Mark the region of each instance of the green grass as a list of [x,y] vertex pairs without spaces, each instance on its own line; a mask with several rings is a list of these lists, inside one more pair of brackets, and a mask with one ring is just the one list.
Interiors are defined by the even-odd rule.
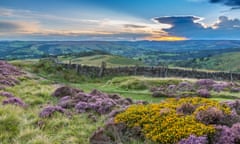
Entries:
[[[99,127],[103,126],[106,119],[106,116],[97,116],[97,123],[93,122],[88,118],[88,114],[75,114],[71,117],[57,113],[52,117],[47,119],[39,118],[38,115],[42,108],[48,104],[53,105],[57,103],[57,99],[52,97],[51,95],[56,88],[61,84],[67,85],[82,89],[86,92],[91,92],[94,88],[107,93],[114,93],[119,94],[124,97],[128,97],[134,100],[143,100],[152,103],[158,103],[166,98],[153,98],[149,89],[150,87],[172,84],[177,84],[182,81],[188,81],[193,82],[197,79],[166,78],[155,78],[132,76],[95,78],[85,77],[83,78],[71,71],[63,69],[56,70],[50,63],[46,63],[40,67],[36,61],[29,61],[23,64],[21,61],[13,61],[14,64],[32,73],[26,74],[32,78],[21,78],[21,84],[8,88],[5,90],[12,93],[16,96],[19,97],[28,104],[28,108],[22,108],[14,106],[4,106],[0,105],[0,132],[5,132],[0,134],[0,141],[4,144],[12,143],[15,144],[59,144],[63,143],[82,144],[89,144],[89,138],[94,131]],[[240,97],[239,93],[221,92],[222,93],[211,92],[214,97],[210,98],[220,101],[227,100],[232,100]],[[129,142],[129,144],[140,144],[144,142],[134,141],[136,142]],[[5,98],[0,97],[0,101]],[[63,76],[67,74],[67,78]],[[37,67],[40,69],[35,69]]]
[[70,59],[72,60],[71,63],[76,64],[90,65],[95,66],[101,66],[101,64],[103,61],[106,62],[107,66],[110,67],[127,66],[132,66],[139,65],[143,66],[144,64],[142,62],[132,59],[118,56],[110,55],[95,55],[93,56],[86,56],[77,58],[69,58],[63,57],[65,58],[59,57],[61,58],[59,59],[65,63],[69,63],[69,61]]
[[236,72],[240,72],[240,67],[239,62],[240,56],[240,52],[229,52],[231,53],[226,53],[209,57],[204,58],[200,59],[196,59],[193,63],[193,61],[189,61],[185,63],[185,66],[189,66],[192,65],[197,68],[204,69],[212,70],[225,71],[229,72],[230,71]]
[[[56,114],[52,117],[48,119],[43,119],[38,116],[39,112],[41,111],[42,107],[48,104],[52,105],[56,104],[57,100],[51,96],[52,93],[56,87],[56,86],[49,81],[37,79],[24,79],[21,84],[14,87],[7,88],[6,92],[7,91],[12,93],[16,96],[20,98],[28,104],[28,108],[22,108],[15,106],[10,105],[6,106],[0,105],[0,123],[1,121],[0,130],[1,131],[0,138],[1,144],[7,144],[11,143],[16,144],[33,144],[37,143],[41,144],[45,144],[76,143],[88,143],[90,135],[99,127],[103,125],[105,118],[104,116],[97,116],[98,121],[95,123],[88,119],[88,114],[79,114],[68,117],[64,115],[60,114]],[[0,96],[0,100],[3,100],[4,98]]]

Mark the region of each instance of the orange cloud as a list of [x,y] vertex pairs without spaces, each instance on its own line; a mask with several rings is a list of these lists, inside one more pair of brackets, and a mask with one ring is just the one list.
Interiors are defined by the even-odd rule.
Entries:
[[159,37],[153,36],[151,37],[146,37],[146,40],[157,41],[179,41],[188,40],[188,39],[184,37],[172,36],[165,36]]

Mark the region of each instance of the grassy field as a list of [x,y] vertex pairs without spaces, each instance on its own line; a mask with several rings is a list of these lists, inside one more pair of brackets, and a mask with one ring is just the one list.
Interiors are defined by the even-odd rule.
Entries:
[[65,63],[69,63],[70,58],[71,59],[71,63],[76,64],[90,65],[95,66],[101,66],[101,64],[103,61],[106,62],[107,66],[110,67],[126,66],[145,65],[141,62],[136,60],[123,57],[111,55],[96,55],[92,56],[86,56],[77,58],[65,57],[60,57],[59,59]]
[[[13,143],[16,144],[49,144],[72,143],[88,143],[88,139],[91,134],[99,127],[103,125],[104,117],[98,116],[98,120],[96,123],[92,123],[88,118],[87,114],[76,115],[72,115],[72,117],[67,117],[61,114],[56,114],[52,117],[48,119],[40,118],[39,119],[38,115],[44,105],[50,104],[54,105],[56,103],[56,99],[51,96],[52,93],[56,87],[56,85],[51,83],[51,81],[43,80],[36,78],[32,78],[28,79],[21,80],[21,84],[14,87],[7,88],[6,92],[7,91],[12,93],[16,96],[24,100],[28,104],[28,108],[20,108],[16,106],[4,106],[0,105],[0,123],[1,121],[0,131],[5,133],[0,133],[0,140],[5,140],[0,143],[5,144]],[[8,131],[4,131],[7,129],[12,129]],[[3,100],[2,96],[0,100]]]
[[230,53],[226,53],[218,55],[214,55],[214,56],[197,59],[193,60],[195,61],[189,61],[184,63],[186,64],[182,66],[191,66],[200,69],[217,70],[221,71],[225,71],[230,72],[228,71],[239,72],[240,70],[239,60],[240,58],[240,52],[232,52]]
[[[20,67],[26,71],[28,78],[21,78],[21,84],[8,88],[5,90],[12,93],[16,96],[20,98],[28,104],[28,107],[24,108],[20,108],[15,106],[4,106],[0,105],[0,121],[1,123],[0,130],[5,132],[0,134],[0,139],[5,140],[1,143],[6,144],[10,143],[17,144],[59,144],[63,143],[84,144],[89,143],[89,138],[94,131],[99,127],[103,126],[107,116],[102,116],[96,115],[97,119],[97,122],[93,122],[88,118],[88,114],[74,114],[70,117],[60,114],[56,114],[52,117],[47,119],[41,118],[38,115],[42,108],[47,105],[54,105],[57,103],[57,99],[51,96],[54,90],[61,85],[66,85],[82,89],[86,92],[90,92],[94,89],[97,89],[106,93],[117,93],[124,97],[128,97],[134,100],[143,100],[152,103],[157,103],[167,98],[164,97],[158,98],[153,98],[149,88],[155,86],[159,86],[171,83],[172,84],[184,81],[195,82],[197,79],[167,78],[154,78],[139,76],[138,77],[134,76],[128,77],[124,76],[114,77],[94,78],[82,77],[71,71],[58,69],[49,63],[44,63],[45,65],[40,64],[34,60],[28,60],[24,62],[20,61],[13,61],[12,63]],[[210,92],[214,96],[210,99],[221,101],[226,100],[232,100],[240,96],[239,93],[221,92],[222,93]],[[145,142],[129,142],[129,144],[140,144]],[[10,131],[6,131],[6,129],[11,129]],[[4,98],[0,97],[0,101]]]

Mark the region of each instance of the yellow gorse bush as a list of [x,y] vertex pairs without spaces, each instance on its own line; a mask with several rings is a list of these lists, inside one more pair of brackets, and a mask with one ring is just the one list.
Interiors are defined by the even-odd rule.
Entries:
[[[209,135],[214,134],[215,130],[214,126],[210,125],[206,125],[202,123],[197,121],[194,114],[199,111],[207,109],[211,107],[215,107],[220,110],[225,114],[230,114],[231,111],[230,108],[217,102],[217,101],[201,98],[188,98],[176,99],[168,99],[158,104],[140,105],[134,105],[129,107],[125,112],[118,114],[115,118],[115,123],[121,123],[121,122],[126,124],[130,127],[141,127],[142,131],[146,138],[151,140],[155,142],[158,142],[162,144],[167,144],[176,143],[182,139],[188,137],[192,134],[198,136]],[[186,115],[179,113],[175,110],[182,105],[188,103],[189,103],[196,107],[195,111],[191,115]]]

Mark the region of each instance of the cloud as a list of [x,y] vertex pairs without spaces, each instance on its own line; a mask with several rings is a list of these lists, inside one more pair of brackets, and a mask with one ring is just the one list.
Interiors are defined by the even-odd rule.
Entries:
[[228,6],[233,7],[231,9],[233,10],[240,9],[240,0],[210,0],[210,3],[220,3],[225,5]]
[[1,8],[0,9],[0,16],[12,16],[13,12],[11,9]]
[[20,25],[13,22],[5,21],[0,21],[0,32],[10,32],[15,31],[20,29],[22,27]]
[[124,27],[127,28],[146,28],[146,26],[141,25],[129,24],[125,24]]
[[160,23],[169,24],[172,26],[172,27],[168,29],[163,29],[170,35],[181,36],[190,38],[195,37],[199,35],[199,33],[203,33],[205,30],[205,28],[203,24],[199,23],[200,20],[202,20],[202,18],[195,16],[171,16],[169,17],[163,17],[155,18],[154,20]]
[[224,16],[219,17],[219,19],[212,25],[208,25],[208,26],[201,22],[202,18],[201,18],[194,16],[175,16],[171,17],[162,17],[156,18],[154,19],[160,23],[163,23],[170,24],[172,27],[168,29],[164,29],[169,35],[173,35],[177,36],[184,37],[191,39],[239,39],[240,37],[240,20],[238,19],[229,19],[228,17]]
[[221,16],[221,18],[220,16],[218,22],[217,22],[212,26],[214,27],[220,30],[220,29],[223,30],[239,30],[240,28],[240,20],[238,19],[229,19],[229,18],[225,16]]
[[31,22],[15,21],[4,21],[0,20],[0,30],[1,34],[11,34],[16,33],[20,34],[21,33],[33,33],[39,31],[39,27],[38,23]]

